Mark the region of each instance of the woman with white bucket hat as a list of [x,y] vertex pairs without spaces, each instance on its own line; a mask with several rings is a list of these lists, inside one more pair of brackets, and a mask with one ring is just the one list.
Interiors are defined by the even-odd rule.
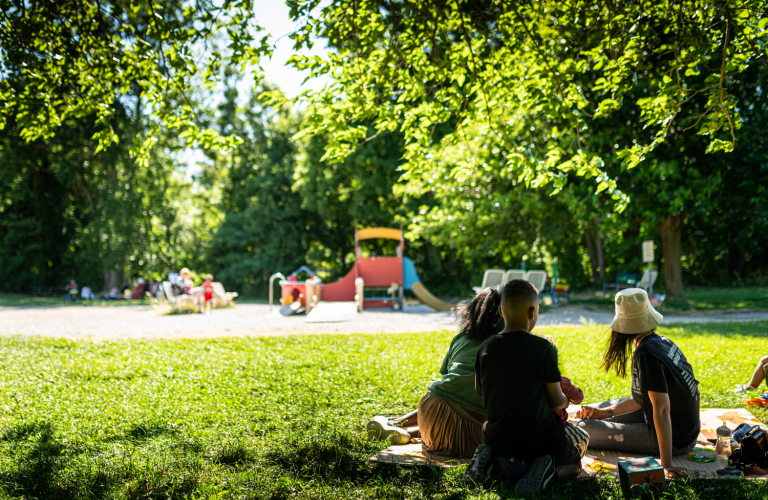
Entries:
[[631,396],[587,407],[578,413],[578,417],[584,419],[577,425],[589,433],[591,448],[658,456],[667,474],[679,474],[683,470],[671,465],[672,456],[688,454],[694,447],[700,430],[700,401],[697,381],[692,368],[682,351],[670,340],[655,333],[655,328],[663,321],[663,316],[652,307],[644,290],[637,288],[620,290],[615,299],[616,314],[611,326],[611,336],[601,364],[606,371],[614,371],[621,379],[627,376],[627,362],[631,359]]

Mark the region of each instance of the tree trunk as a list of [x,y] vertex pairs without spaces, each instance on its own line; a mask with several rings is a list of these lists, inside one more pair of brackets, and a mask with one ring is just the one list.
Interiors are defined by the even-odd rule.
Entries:
[[605,260],[603,240],[600,234],[600,219],[594,219],[595,227],[595,239],[599,272],[599,283],[605,283]]
[[116,288],[120,290],[124,281],[124,270],[109,269],[104,271],[104,286],[103,290],[102,295],[108,296],[112,288]]
[[683,298],[684,294],[683,290],[681,256],[681,235],[683,223],[687,216],[687,213],[680,213],[675,215],[671,215],[659,222],[657,228],[661,236],[664,262],[664,274],[666,294],[671,297]]
[[599,286],[601,284],[599,280],[598,271],[597,272],[598,267],[594,243],[593,243],[591,235],[589,231],[586,231],[584,235],[585,237],[587,248],[591,266],[592,274],[592,280],[594,284]]

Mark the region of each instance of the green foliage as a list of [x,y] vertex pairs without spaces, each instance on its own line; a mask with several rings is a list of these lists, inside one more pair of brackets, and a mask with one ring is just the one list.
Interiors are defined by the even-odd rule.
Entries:
[[27,142],[13,123],[0,133],[0,161],[7,167],[0,170],[0,262],[7,273],[6,290],[28,292],[33,285],[63,285],[73,276],[81,286],[88,284],[97,294],[107,271],[128,272],[128,276],[150,275],[157,278],[170,271],[202,260],[203,245],[216,221],[211,219],[212,204],[179,175],[179,168],[171,149],[175,142],[162,135],[156,137],[158,147],[152,150],[143,165],[138,165],[128,151],[128,144],[142,126],[142,120],[120,104],[116,104],[112,127],[123,141],[98,152],[98,142],[90,137],[97,126],[93,119],[67,120],[52,138]]
[[[415,408],[428,383],[439,376],[438,367],[454,333],[368,335],[312,335],[229,339],[98,342],[4,337],[0,343],[0,498],[294,498],[513,498],[513,492],[496,485],[486,490],[467,488],[461,481],[462,468],[446,470],[373,466],[366,460],[386,445],[364,438],[364,424],[373,414],[400,414]],[[685,351],[700,381],[703,407],[741,407],[744,399],[729,392],[731,385],[747,380],[765,344],[767,322],[674,326],[661,328]],[[557,343],[565,372],[585,393],[589,402],[628,394],[629,384],[595,368],[606,332],[596,327],[547,328]],[[767,492],[763,481],[674,481],[671,495],[681,498],[763,498]],[[618,484],[610,478],[558,484],[547,497],[568,499],[620,497]],[[754,413],[765,422],[768,412],[761,410]]]
[[265,39],[257,40],[255,35],[260,29],[255,21],[253,4],[250,0],[199,1],[195,2],[132,0],[126,2],[76,1],[43,1],[30,3],[20,0],[3,0],[0,4],[5,19],[0,25],[0,127],[11,117],[17,123],[22,138],[28,141],[51,138],[62,124],[71,119],[95,118],[96,153],[118,142],[120,137],[113,127],[115,101],[127,94],[140,95],[153,118],[153,125],[133,143],[134,151],[146,160],[161,126],[174,130],[189,143],[207,147],[232,147],[236,138],[225,140],[212,129],[203,127],[190,96],[197,80],[206,88],[213,88],[219,80],[222,63],[238,66],[257,63],[261,55],[271,53]]
[[[624,169],[633,168],[668,138],[680,121],[693,120],[689,133],[709,136],[708,152],[732,150],[742,123],[733,86],[748,69],[766,61],[760,49],[768,40],[768,30],[761,23],[766,5],[755,1],[701,4],[693,1],[613,3],[543,1],[528,5],[511,2],[404,2],[394,3],[333,1],[321,8],[313,0],[289,0],[294,20],[303,20],[303,28],[292,36],[298,49],[309,44],[312,36],[326,36],[336,50],[325,57],[295,55],[293,66],[336,78],[328,87],[301,95],[309,104],[304,134],[327,133],[332,137],[325,156],[330,159],[345,157],[374,130],[401,131],[405,139],[405,177],[419,187],[427,178],[441,178],[441,159],[462,147],[462,168],[480,171],[485,148],[497,149],[505,177],[534,187],[550,183],[558,190],[567,171],[595,180],[596,192],[608,191],[619,211],[629,201],[603,169],[604,155],[586,142],[594,119],[610,117],[626,103],[639,108],[634,122],[643,123],[650,132],[619,155]],[[637,87],[648,88],[648,95],[631,96]],[[478,133],[485,137],[481,143],[473,142]],[[693,103],[703,99],[703,107],[697,109]]]

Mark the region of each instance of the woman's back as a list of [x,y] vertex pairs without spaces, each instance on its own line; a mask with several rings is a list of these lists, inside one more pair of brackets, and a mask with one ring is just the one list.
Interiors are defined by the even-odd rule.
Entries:
[[470,339],[465,333],[460,333],[453,338],[439,371],[442,376],[441,380],[432,382],[428,388],[428,392],[442,398],[479,413],[484,413],[482,398],[475,391],[475,361],[477,352],[482,342]]

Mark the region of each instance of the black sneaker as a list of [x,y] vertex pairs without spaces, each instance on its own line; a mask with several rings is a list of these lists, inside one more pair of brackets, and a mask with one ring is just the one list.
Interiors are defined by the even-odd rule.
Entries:
[[483,443],[479,445],[475,452],[475,453],[463,475],[463,482],[470,484],[479,484],[483,483],[487,476],[488,463],[491,457],[491,447]]
[[532,464],[531,468],[525,476],[515,485],[515,490],[518,495],[523,496],[538,494],[544,491],[549,487],[556,475],[554,467],[554,463],[552,457],[548,455],[544,455],[535,459]]

